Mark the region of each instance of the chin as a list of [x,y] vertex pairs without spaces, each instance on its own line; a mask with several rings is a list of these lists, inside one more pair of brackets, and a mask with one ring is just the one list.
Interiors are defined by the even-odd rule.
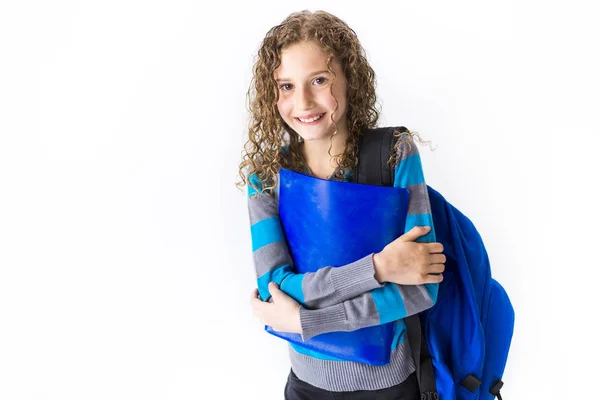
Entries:
[[305,142],[316,141],[320,140],[329,139],[331,136],[331,134],[302,134],[304,135],[300,135]]
[[332,136],[335,130],[335,126],[327,129],[313,129],[302,126],[295,126],[295,130],[298,134],[305,141],[310,141],[328,139]]

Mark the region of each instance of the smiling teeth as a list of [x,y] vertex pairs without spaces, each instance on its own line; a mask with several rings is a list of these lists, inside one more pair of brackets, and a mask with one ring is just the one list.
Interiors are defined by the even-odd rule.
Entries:
[[301,122],[308,123],[313,122],[321,118],[324,114],[321,114],[321,115],[314,117],[310,119],[306,119],[298,118]]

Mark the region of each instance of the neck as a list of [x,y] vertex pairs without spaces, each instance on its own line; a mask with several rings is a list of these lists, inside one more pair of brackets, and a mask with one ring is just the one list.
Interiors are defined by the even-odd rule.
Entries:
[[[302,150],[308,166],[314,175],[320,178],[328,178],[334,172],[338,165],[334,157],[341,154],[345,151],[348,135],[347,130],[339,129],[337,133],[332,138],[328,137],[316,140],[304,141],[302,145]],[[331,152],[329,150],[331,145]]]

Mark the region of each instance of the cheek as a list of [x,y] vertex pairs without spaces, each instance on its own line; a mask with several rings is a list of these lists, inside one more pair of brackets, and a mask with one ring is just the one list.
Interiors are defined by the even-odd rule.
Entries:
[[284,99],[280,98],[277,103],[277,107],[279,112],[283,119],[284,118],[288,118],[288,115],[290,111],[290,102],[286,99]]
[[[331,98],[331,108],[333,109],[337,106],[338,108],[336,112],[336,117],[340,117],[342,115],[346,112],[347,105],[347,101],[344,95],[342,94],[335,94],[335,100]],[[336,102],[337,99],[337,104]]]
[[[347,103],[347,93],[345,85],[337,84],[333,86],[333,94],[337,100],[339,109],[343,109],[345,110]],[[335,102],[332,98],[332,101],[335,106]]]

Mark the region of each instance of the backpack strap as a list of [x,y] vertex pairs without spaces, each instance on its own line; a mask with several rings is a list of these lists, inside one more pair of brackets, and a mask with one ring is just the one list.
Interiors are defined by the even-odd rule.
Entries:
[[404,319],[407,329],[407,336],[415,364],[417,378],[421,392],[421,400],[438,400],[439,398],[437,391],[432,361],[422,330],[420,316],[416,314]]
[[393,181],[394,173],[387,163],[394,141],[393,133],[395,129],[393,128],[380,128],[368,130],[359,136],[359,153],[358,164],[355,170],[356,182],[381,186],[393,186]]
[[[390,157],[393,146],[396,142],[393,133],[396,131],[409,132],[406,127],[402,126],[397,128],[391,127],[368,130],[359,136],[359,155],[358,164],[354,171],[355,182],[365,184],[384,186],[392,186],[394,181],[394,171],[387,162]],[[412,353],[416,368],[416,374],[421,394],[421,400],[439,400],[438,396],[432,362],[423,333],[419,315],[413,315],[405,319],[407,330],[407,337]]]

